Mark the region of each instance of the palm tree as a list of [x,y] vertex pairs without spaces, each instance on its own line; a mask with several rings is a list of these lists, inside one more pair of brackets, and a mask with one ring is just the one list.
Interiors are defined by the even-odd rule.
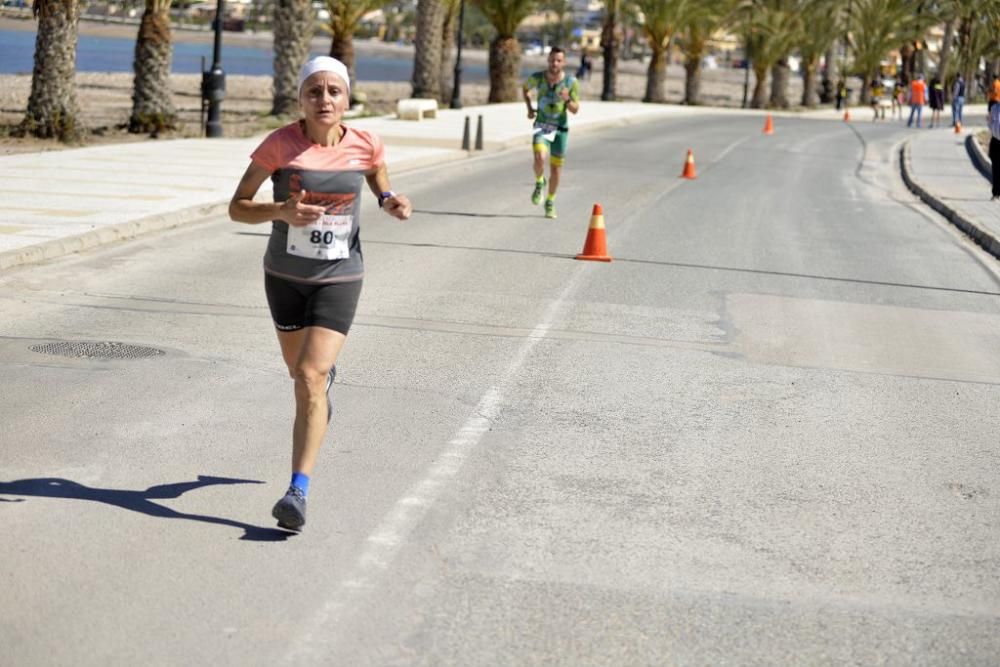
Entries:
[[841,34],[839,18],[842,0],[805,0],[800,7],[804,27],[799,45],[803,75],[803,85],[802,106],[815,107],[819,102],[816,77],[819,60],[830,48]]
[[678,15],[680,35],[680,46],[685,58],[685,103],[691,105],[699,104],[702,63],[710,37],[733,15],[737,8],[737,0],[715,0],[711,3],[700,0],[680,0]]
[[[910,0],[854,0],[849,30],[854,58],[854,71],[867,83],[878,76],[880,62],[894,47],[912,35],[927,18],[914,13]],[[868,85],[862,87],[861,103],[867,103],[869,99]]]
[[771,20],[767,25],[771,33],[768,37],[771,53],[774,59],[771,69],[771,92],[768,105],[773,108],[788,108],[790,104],[787,93],[790,74],[789,56],[796,45],[801,42],[805,29],[797,0],[769,0]]
[[622,6],[622,0],[604,0],[605,10],[601,36],[601,44],[603,51],[603,79],[601,99],[605,101],[612,101],[616,99],[616,80],[618,53],[619,47],[617,35],[617,26]]
[[441,71],[443,25],[446,9],[444,0],[418,0],[416,34],[415,41],[412,98],[439,98],[441,91],[440,75]]
[[[766,106],[788,106],[784,93],[787,89],[788,57],[799,38],[801,30],[801,23],[797,13],[789,8],[787,0],[750,0],[746,4],[752,12],[739,12],[737,21],[748,24],[740,31],[750,33],[749,43],[752,56],[752,66],[755,76],[755,84],[751,104],[752,108],[762,108]],[[769,102],[766,86],[769,70],[774,78]]]
[[31,89],[25,116],[16,133],[44,138],[56,138],[65,142],[78,140],[81,135],[78,118],[79,112],[75,81],[75,60],[81,3],[77,0],[35,0],[32,7],[34,16],[38,19]]
[[497,34],[490,44],[489,62],[490,89],[488,103],[509,102],[517,101],[521,95],[518,83],[521,51],[515,36],[517,26],[535,10],[536,0],[472,0],[495,29]]
[[677,0],[633,0],[634,4],[642,13],[642,28],[652,53],[648,67],[646,91],[643,102],[661,103],[665,102],[666,52],[671,37],[678,23],[678,8],[681,3]]
[[355,92],[355,59],[353,41],[353,35],[357,28],[361,18],[369,12],[388,4],[388,0],[325,0],[330,17],[328,23],[319,26],[332,37],[329,55],[342,61],[348,68],[352,93]]
[[177,128],[177,114],[173,103],[170,85],[170,76],[172,52],[172,41],[169,12],[171,0],[146,0],[135,47],[134,63],[133,105],[128,128],[130,133],[157,133],[163,130]]
[[[1000,33],[1000,8],[991,0],[955,0],[954,14],[958,27],[955,37],[955,46],[957,65],[957,70],[963,72],[967,83],[967,98],[971,101],[976,94],[975,82],[982,60],[1000,57],[1000,47],[995,36]],[[984,79],[979,81],[982,88],[988,85],[997,69],[996,63],[987,63]]]
[[297,79],[299,71],[309,55],[309,47],[313,33],[313,12],[310,0],[276,0],[274,4],[273,37],[274,63],[272,115],[288,115],[298,111]]

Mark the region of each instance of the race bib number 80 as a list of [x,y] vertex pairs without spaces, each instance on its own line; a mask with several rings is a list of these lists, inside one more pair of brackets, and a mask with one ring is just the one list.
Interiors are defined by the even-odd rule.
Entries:
[[289,254],[314,259],[324,260],[347,259],[350,255],[349,242],[353,221],[353,215],[334,215],[326,214],[314,223],[301,227],[289,227],[287,244],[286,249]]

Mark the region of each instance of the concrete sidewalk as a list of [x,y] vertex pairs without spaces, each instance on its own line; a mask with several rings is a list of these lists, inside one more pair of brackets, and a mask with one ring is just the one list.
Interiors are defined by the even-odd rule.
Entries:
[[990,183],[974,164],[968,143],[975,140],[971,136],[985,127],[985,105],[976,105],[966,108],[964,115],[969,124],[964,127],[962,134],[956,134],[949,128],[916,131],[911,139],[904,145],[901,157],[901,170],[908,187],[932,207],[958,226],[994,256],[1000,258],[1000,202],[992,201]]
[[[249,156],[263,136],[243,139],[199,139],[148,141],[0,157],[0,195],[6,204],[0,210],[0,270],[52,258],[145,233],[224,214],[235,186],[249,162]],[[484,152],[529,145],[530,125],[522,103],[439,110],[436,120],[402,121],[392,116],[361,118],[347,121],[350,125],[378,133],[385,143],[390,174],[469,157],[480,153],[461,150],[465,118],[470,117],[471,141],[474,147],[478,120],[482,115]],[[673,106],[588,101],[571,121],[571,132],[575,137],[588,131],[664,118],[714,112],[710,110]],[[270,183],[266,183],[259,196],[270,198]]]

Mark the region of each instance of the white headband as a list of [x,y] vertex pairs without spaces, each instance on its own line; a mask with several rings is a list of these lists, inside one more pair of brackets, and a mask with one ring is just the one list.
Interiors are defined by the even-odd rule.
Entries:
[[307,61],[302,67],[298,79],[298,93],[301,97],[301,90],[304,83],[308,77],[318,72],[330,72],[339,76],[345,83],[347,87],[347,93],[350,94],[350,79],[347,67],[344,63],[332,57],[326,56],[319,56]]

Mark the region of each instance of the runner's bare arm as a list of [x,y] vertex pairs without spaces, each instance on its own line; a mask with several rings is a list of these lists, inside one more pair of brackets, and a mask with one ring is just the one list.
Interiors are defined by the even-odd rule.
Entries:
[[401,220],[407,220],[412,212],[412,205],[405,195],[393,193],[393,195],[382,200],[382,193],[391,192],[391,186],[386,165],[383,163],[366,174],[366,179],[370,189],[382,202],[382,207],[385,212]]
[[251,162],[237,187],[229,206],[229,214],[232,221],[253,224],[277,220],[282,220],[294,226],[308,225],[318,219],[324,212],[323,207],[304,204],[305,190],[290,197],[284,202],[254,202],[254,198],[262,183],[271,175],[267,170],[255,162]]
[[560,97],[567,103],[566,106],[567,110],[574,114],[578,112],[580,106],[579,99],[573,98],[573,95],[568,88],[563,88],[560,92]]
[[529,119],[535,119],[536,112],[533,106],[528,87],[522,87],[523,97],[527,107],[527,115]]

